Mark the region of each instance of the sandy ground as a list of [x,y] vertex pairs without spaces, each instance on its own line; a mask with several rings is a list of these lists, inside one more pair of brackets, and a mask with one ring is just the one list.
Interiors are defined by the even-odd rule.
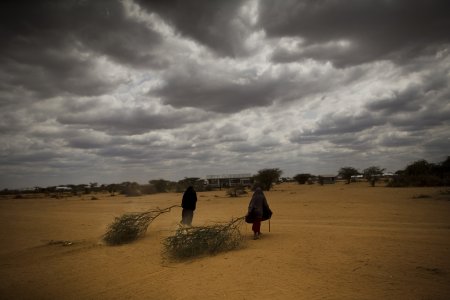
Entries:
[[[259,240],[252,240],[251,225],[245,224],[241,229],[247,240],[243,249],[181,262],[168,261],[162,258],[162,240],[173,233],[180,219],[181,210],[176,208],[169,213],[162,215],[151,224],[145,237],[130,244],[112,247],[101,244],[101,236],[115,217],[123,213],[179,204],[181,195],[173,193],[138,197],[95,195],[99,200],[91,200],[91,196],[73,197],[62,199],[0,199],[0,299],[450,299],[450,197],[442,193],[443,188],[401,188],[369,187],[366,183],[338,184],[321,186],[313,185],[281,184],[265,194],[274,213],[271,223],[271,233],[266,222],[262,225],[263,237]],[[226,221],[245,214],[250,195],[234,198],[227,197],[224,191],[201,192],[194,218],[194,226]],[[52,241],[72,240],[72,246],[48,243]]]

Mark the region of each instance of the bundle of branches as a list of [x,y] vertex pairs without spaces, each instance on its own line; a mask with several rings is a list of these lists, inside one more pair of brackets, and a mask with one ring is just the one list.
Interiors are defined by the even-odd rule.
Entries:
[[178,205],[174,205],[169,207],[161,209],[159,208],[148,210],[144,212],[130,213],[123,214],[121,217],[116,217],[114,222],[110,224],[107,232],[103,237],[103,239],[107,244],[112,245],[116,245],[123,244],[131,242],[145,234],[146,231],[150,223],[161,214],[169,212],[172,208],[177,207],[181,207]]
[[233,219],[228,223],[222,224],[216,224],[207,226],[187,227],[180,227],[176,230],[175,235],[167,237],[163,242],[166,254],[171,258],[180,259],[192,257],[204,254],[213,254],[238,248],[241,245],[243,238],[239,229],[244,217]]

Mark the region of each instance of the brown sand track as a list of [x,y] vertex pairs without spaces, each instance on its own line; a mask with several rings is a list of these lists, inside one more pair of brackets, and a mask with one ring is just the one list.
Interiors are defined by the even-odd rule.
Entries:
[[[162,239],[172,233],[180,219],[181,212],[178,208],[159,217],[151,224],[145,237],[131,244],[115,247],[102,245],[100,238],[114,218],[125,212],[146,210],[158,206],[162,208],[180,203],[181,195],[172,193],[130,198],[120,196],[96,195],[99,200],[90,200],[90,196],[55,199],[0,199],[0,299],[450,299],[450,196],[441,194],[442,188],[401,188],[369,187],[367,183],[338,184],[322,186],[314,185],[281,184],[266,194],[274,214],[271,224],[271,232],[267,233],[268,223],[263,222],[263,238],[253,242],[250,225],[243,225],[243,232],[248,237],[244,249],[182,262],[172,262],[161,259]],[[227,198],[224,191],[198,193],[198,208],[194,217],[194,225],[225,221],[245,214],[250,195],[238,198]],[[62,241],[69,241],[74,244],[64,246]],[[426,194],[431,198],[416,198]]]

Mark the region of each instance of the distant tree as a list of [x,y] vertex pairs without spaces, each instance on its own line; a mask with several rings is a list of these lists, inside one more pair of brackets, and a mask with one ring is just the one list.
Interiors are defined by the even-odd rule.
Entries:
[[196,191],[201,191],[204,189],[203,182],[200,178],[196,177],[185,177],[185,178],[179,181],[178,181],[176,189],[179,192],[184,192],[189,186],[193,186]]
[[388,186],[392,187],[415,186],[437,186],[448,185],[450,182],[450,174],[448,173],[450,165],[450,159],[448,156],[446,160],[438,164],[430,163],[423,159],[414,162],[409,165],[403,170],[397,171],[395,177],[389,182]]
[[437,165],[436,175],[439,176],[442,181],[442,184],[445,185],[450,185],[450,156],[448,156],[447,159]]
[[339,175],[346,180],[349,185],[351,181],[351,177],[359,174],[359,173],[356,168],[350,167],[344,167],[339,170],[338,175]]
[[115,193],[118,192],[119,192],[120,186],[121,185],[115,184],[110,184],[106,186],[106,188],[110,194],[110,196],[115,196]]
[[383,173],[385,169],[381,169],[381,168],[376,166],[372,166],[365,169],[364,168],[363,174],[364,178],[365,178],[370,182],[372,187],[376,185],[375,184]]
[[434,169],[434,164],[430,163],[423,159],[424,160],[419,160],[409,165],[405,168],[405,175],[410,176],[417,176],[430,175],[432,172],[433,167]]
[[273,169],[265,169],[259,170],[257,174],[253,177],[255,183],[259,185],[260,185],[261,189],[268,191],[270,190],[274,182],[278,182],[282,172],[280,169],[276,168],[271,168]]
[[166,180],[162,179],[157,179],[159,180],[150,180],[149,183],[150,184],[155,187],[156,192],[161,193],[167,192],[168,187],[170,182]]
[[296,181],[300,184],[305,184],[311,176],[311,174],[305,173],[301,173],[303,174],[298,174],[293,177],[295,181]]
[[140,187],[140,185],[136,182],[126,182],[122,184],[124,184],[124,188],[122,192],[127,196],[141,196],[142,194]]

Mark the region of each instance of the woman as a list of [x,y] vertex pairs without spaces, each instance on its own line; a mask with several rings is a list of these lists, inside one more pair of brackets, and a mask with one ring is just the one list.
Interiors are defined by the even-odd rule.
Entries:
[[252,197],[248,207],[248,213],[246,218],[246,222],[253,223],[252,228],[254,235],[254,240],[259,239],[260,233],[261,221],[263,221],[271,218],[272,212],[270,209],[265,196],[261,188],[257,187]]
[[194,210],[196,209],[197,196],[193,186],[189,186],[186,190],[183,195],[182,202],[182,219],[181,223],[188,226],[191,226],[193,217]]

